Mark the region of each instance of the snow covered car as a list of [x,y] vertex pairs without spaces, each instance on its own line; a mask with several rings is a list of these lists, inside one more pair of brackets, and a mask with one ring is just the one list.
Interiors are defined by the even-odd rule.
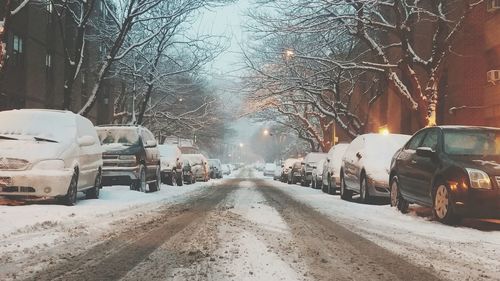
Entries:
[[439,126],[423,129],[418,132],[394,155],[391,166],[391,205],[397,207],[401,212],[407,213],[410,202],[433,208],[434,218],[444,223],[456,223],[463,217],[500,218],[500,128],[495,128],[460,126]]
[[298,160],[291,165],[293,166],[289,166],[289,171],[287,175],[287,183],[290,184],[295,184],[299,182],[301,182],[301,174],[302,164],[300,160]]
[[208,159],[209,169],[210,178],[215,179],[219,179],[223,178],[222,165],[220,160],[218,159]]
[[204,155],[200,154],[183,154],[183,158],[188,159],[190,164],[192,173],[195,177],[196,181],[208,181],[210,177],[209,176],[209,172],[208,161]]
[[165,144],[161,145],[158,145],[160,155],[161,171],[161,182],[171,186],[174,185],[183,186],[182,171],[181,152],[179,148],[174,144]]
[[280,166],[276,166],[276,168],[274,172],[273,179],[275,180],[279,180],[281,179],[282,169],[284,169]]
[[399,134],[365,134],[357,137],[350,143],[342,159],[340,175],[340,184],[341,198],[344,200],[352,199],[353,192],[359,193],[361,201],[365,203],[369,202],[371,197],[390,197],[389,184],[389,175],[391,160],[396,151],[402,147],[408,140],[412,136]]
[[302,166],[300,171],[301,177],[300,175],[301,185],[304,186],[308,186],[311,184],[312,178],[313,167],[317,166],[318,162],[322,159],[326,159],[326,153],[311,152],[307,154],[302,163]]
[[223,163],[222,168],[223,175],[230,175],[231,173],[231,165],[229,164],[224,164]]
[[0,196],[56,198],[65,205],[75,205],[77,198],[77,192],[83,191],[87,198],[98,198],[101,187],[102,155],[102,149],[93,124],[86,118],[68,111],[45,110],[39,109],[24,109],[0,112]]
[[327,154],[326,160],[323,166],[323,174],[322,178],[323,184],[323,191],[329,194],[335,194],[336,190],[340,189],[340,174],[342,159],[349,145],[350,144],[344,143],[339,143],[332,147]]
[[263,175],[266,177],[270,176],[274,176],[274,173],[276,169],[276,164],[272,163],[266,163],[264,167],[264,171]]
[[129,185],[131,190],[146,192],[149,185],[149,192],[158,191],[161,186],[160,163],[160,153],[154,135],[146,128],[142,126],[130,125],[108,125],[96,127],[104,151],[103,156],[104,165],[103,170],[103,185]]
[[191,160],[182,155],[181,158],[182,164],[183,162],[182,173],[182,178],[184,183],[189,184],[193,184],[196,182],[196,178],[192,170],[191,161]]
[[323,181],[322,179],[323,175],[323,171],[324,163],[326,162],[326,158],[318,161],[315,166],[313,166],[312,176],[311,187],[315,189],[320,188],[323,190]]
[[298,159],[294,158],[287,158],[282,165],[281,181],[284,182],[288,182],[288,175],[291,170],[294,163],[299,162],[300,162]]

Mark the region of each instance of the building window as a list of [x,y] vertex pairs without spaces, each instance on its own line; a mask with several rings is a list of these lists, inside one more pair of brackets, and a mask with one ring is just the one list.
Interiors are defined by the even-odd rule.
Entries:
[[487,11],[492,12],[500,9],[500,0],[487,0]]
[[47,3],[46,8],[47,12],[51,14],[53,11],[53,6],[51,1],[49,0]]
[[46,54],[46,67],[50,68],[52,65],[52,55],[50,54]]
[[23,40],[19,36],[15,35],[13,37],[13,53],[15,54],[19,54],[23,53]]

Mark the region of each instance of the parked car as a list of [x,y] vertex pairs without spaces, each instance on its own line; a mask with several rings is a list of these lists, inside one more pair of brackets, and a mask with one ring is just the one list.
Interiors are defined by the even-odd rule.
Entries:
[[287,158],[282,165],[282,169],[281,180],[283,182],[288,182],[288,175],[290,172],[294,163],[298,162],[300,160],[293,158]]
[[160,154],[157,143],[152,133],[145,127],[138,125],[108,125],[96,127],[98,135],[104,150],[103,157],[104,164],[103,171],[103,185],[129,185],[131,190],[146,192],[148,186],[150,192],[158,191],[161,187],[160,162]]
[[171,144],[164,144],[162,145],[158,145],[160,155],[161,171],[161,182],[168,185],[174,185],[183,186],[182,169],[181,152],[177,145]]
[[209,159],[208,162],[209,166],[209,170],[210,178],[215,179],[219,179],[223,178],[223,174],[221,161],[218,159]]
[[315,166],[313,166],[312,176],[311,187],[315,189],[322,189],[323,191],[323,181],[322,179],[323,175],[323,171],[324,163],[326,162],[326,158],[325,158],[318,161]]
[[302,163],[302,165],[300,171],[301,176],[300,177],[301,181],[300,181],[302,186],[308,186],[311,184],[312,178],[313,167],[315,167],[321,159],[325,159],[326,157],[326,153],[311,152],[307,154]]
[[390,177],[391,181],[391,205],[397,207],[401,212],[406,213],[410,203],[414,203],[432,208],[434,216],[438,221],[449,224],[456,223],[463,217],[473,217],[500,218],[500,128],[495,128],[460,126],[439,126],[424,129],[417,132],[394,156],[392,160]]
[[327,154],[326,160],[323,166],[323,174],[322,178],[323,184],[323,191],[329,194],[335,194],[336,190],[340,190],[340,174],[342,159],[349,145],[350,144],[344,143],[339,143],[332,147]]
[[266,163],[264,167],[264,171],[263,175],[266,177],[274,176],[274,173],[276,169],[276,164],[272,163]]
[[209,172],[208,161],[206,157],[204,155],[200,154],[183,154],[183,158],[184,157],[189,160],[191,168],[191,170],[196,179],[196,181],[208,181],[210,177],[209,176]]
[[301,174],[302,164],[300,160],[298,160],[292,164],[292,166],[287,167],[291,170],[288,173],[287,183],[290,184],[295,184],[299,182],[301,182]]
[[410,137],[409,135],[391,134],[365,134],[357,137],[350,143],[342,159],[342,163],[340,175],[341,191],[341,198],[345,200],[351,199],[354,192],[360,194],[360,198],[362,202],[369,202],[372,197],[390,197],[389,184],[389,172],[391,160],[396,151],[402,147],[407,142]]
[[223,163],[222,168],[223,175],[230,175],[231,173],[231,165],[229,164],[224,164]]
[[282,167],[277,165],[275,170],[274,172],[273,179],[276,180],[281,180],[282,171],[283,169]]
[[103,164],[102,157],[102,149],[93,124],[86,118],[68,111],[63,111],[36,109],[24,109],[0,112],[0,195],[25,198],[29,197],[50,198],[56,198],[60,203],[71,206],[77,203],[77,192],[83,191],[88,199],[99,198],[99,192],[102,187],[101,181]]
[[194,184],[196,181],[196,177],[193,172],[192,169],[191,160],[183,155],[181,156],[182,166],[183,164],[182,170],[182,174],[183,182],[187,184]]

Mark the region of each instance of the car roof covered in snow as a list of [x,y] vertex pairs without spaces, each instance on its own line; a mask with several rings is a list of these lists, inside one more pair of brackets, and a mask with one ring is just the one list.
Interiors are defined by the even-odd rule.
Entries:
[[327,157],[327,154],[325,153],[316,152],[312,152],[308,154],[307,154],[304,160],[305,163],[309,163],[318,162],[318,161]]

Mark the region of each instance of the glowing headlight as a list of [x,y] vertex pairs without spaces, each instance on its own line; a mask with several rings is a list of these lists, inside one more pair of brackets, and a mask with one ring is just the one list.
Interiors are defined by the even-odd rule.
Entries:
[[136,159],[135,155],[120,155],[119,158],[121,160],[132,161],[136,161]]
[[58,159],[54,159],[52,160],[43,160],[39,162],[34,165],[33,169],[40,170],[62,170],[65,168],[65,164],[63,160]]
[[480,170],[475,169],[465,168],[468,173],[471,185],[471,188],[480,189],[491,189],[492,187],[490,179],[487,173],[484,172]]

